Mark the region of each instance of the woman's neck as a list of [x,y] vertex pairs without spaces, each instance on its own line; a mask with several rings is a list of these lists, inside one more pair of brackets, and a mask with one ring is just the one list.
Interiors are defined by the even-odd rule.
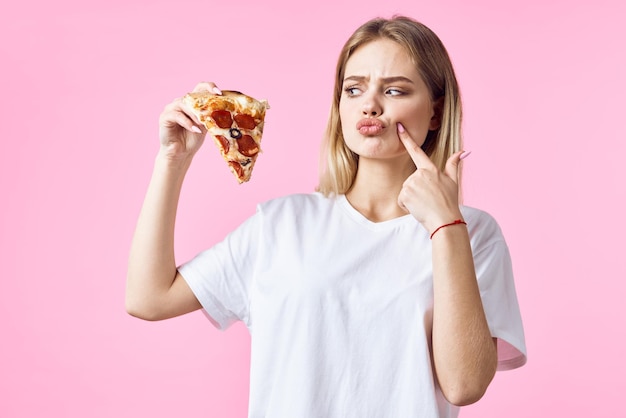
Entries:
[[352,206],[364,216],[372,222],[382,222],[406,215],[405,211],[398,206],[397,199],[404,182],[415,169],[414,165],[410,162],[387,161],[360,159],[359,165],[354,183],[350,190],[346,193],[346,197]]

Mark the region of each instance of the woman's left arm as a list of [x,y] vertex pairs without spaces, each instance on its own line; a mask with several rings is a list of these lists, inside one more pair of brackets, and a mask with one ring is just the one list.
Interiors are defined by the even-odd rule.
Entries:
[[435,372],[444,396],[455,405],[466,405],[478,401],[484,394],[496,371],[497,361],[496,340],[492,337],[488,327],[478,287],[467,228],[462,224],[440,229],[432,238],[433,283],[434,299],[432,341]]
[[491,335],[483,308],[476,276],[468,231],[464,223],[457,223],[438,229],[457,220],[462,220],[458,199],[458,167],[462,152],[456,152],[446,163],[445,172],[441,172],[402,127],[398,124],[398,134],[418,169],[405,182],[398,198],[398,204],[412,214],[432,234],[433,292],[434,291],[432,345],[435,374],[444,395],[449,402],[456,405],[467,405],[475,402],[483,396],[496,371],[497,363],[496,341]]

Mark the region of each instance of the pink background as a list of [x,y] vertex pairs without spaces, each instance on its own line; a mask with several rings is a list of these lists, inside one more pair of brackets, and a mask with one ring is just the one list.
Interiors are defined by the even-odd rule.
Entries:
[[342,43],[359,24],[374,16],[404,13],[424,22],[440,35],[452,55],[464,93],[466,148],[474,152],[465,164],[466,203],[490,211],[499,221],[511,247],[530,360],[524,368],[498,374],[483,400],[461,412],[463,417],[613,416],[623,398],[626,276],[624,257],[626,229],[623,161],[626,157],[625,93],[626,87],[625,9],[622,1],[391,1],[353,0],[326,4],[291,1],[126,1],[90,2],[63,0],[55,2],[16,2],[2,7],[0,22],[0,108],[2,143],[0,154],[0,252],[2,272],[0,299],[0,417],[243,417],[247,410],[249,337],[243,325],[220,333],[199,313],[159,323],[142,322],[127,315],[124,309],[125,269],[130,240],[158,146],[157,118],[164,105],[203,80],[214,80],[223,88],[237,89],[270,101],[263,150],[251,183],[238,187],[209,142],[198,154],[183,191],[177,233],[177,257],[180,263],[223,237],[254,210],[255,203],[290,192],[310,192],[316,184],[318,146],[328,112],[335,61]]

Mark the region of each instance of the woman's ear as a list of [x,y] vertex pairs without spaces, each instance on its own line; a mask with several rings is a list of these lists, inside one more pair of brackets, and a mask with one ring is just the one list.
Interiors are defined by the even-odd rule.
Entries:
[[445,96],[441,96],[433,102],[433,115],[430,121],[429,130],[436,130],[440,128],[442,120],[443,107],[445,99]]

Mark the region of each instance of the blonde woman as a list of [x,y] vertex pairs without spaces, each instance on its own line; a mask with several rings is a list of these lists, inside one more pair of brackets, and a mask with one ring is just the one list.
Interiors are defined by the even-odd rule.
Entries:
[[[519,368],[525,361],[525,343],[508,250],[497,223],[485,212],[459,204],[460,161],[468,155],[461,145],[461,104],[455,75],[446,50],[436,35],[424,25],[405,17],[371,20],[356,30],[340,53],[319,186],[315,193],[287,196],[260,204],[256,213],[220,243],[177,268],[174,258],[173,241],[176,208],[184,176],[206,132],[179,99],[167,106],[160,117],[161,146],[132,245],[127,282],[127,308],[130,314],[149,320],[165,319],[203,308],[214,325],[224,330],[235,321],[243,321],[252,334],[249,417],[457,417],[460,406],[475,402],[483,396],[497,369]],[[200,83],[195,89],[221,93],[214,83]]]

